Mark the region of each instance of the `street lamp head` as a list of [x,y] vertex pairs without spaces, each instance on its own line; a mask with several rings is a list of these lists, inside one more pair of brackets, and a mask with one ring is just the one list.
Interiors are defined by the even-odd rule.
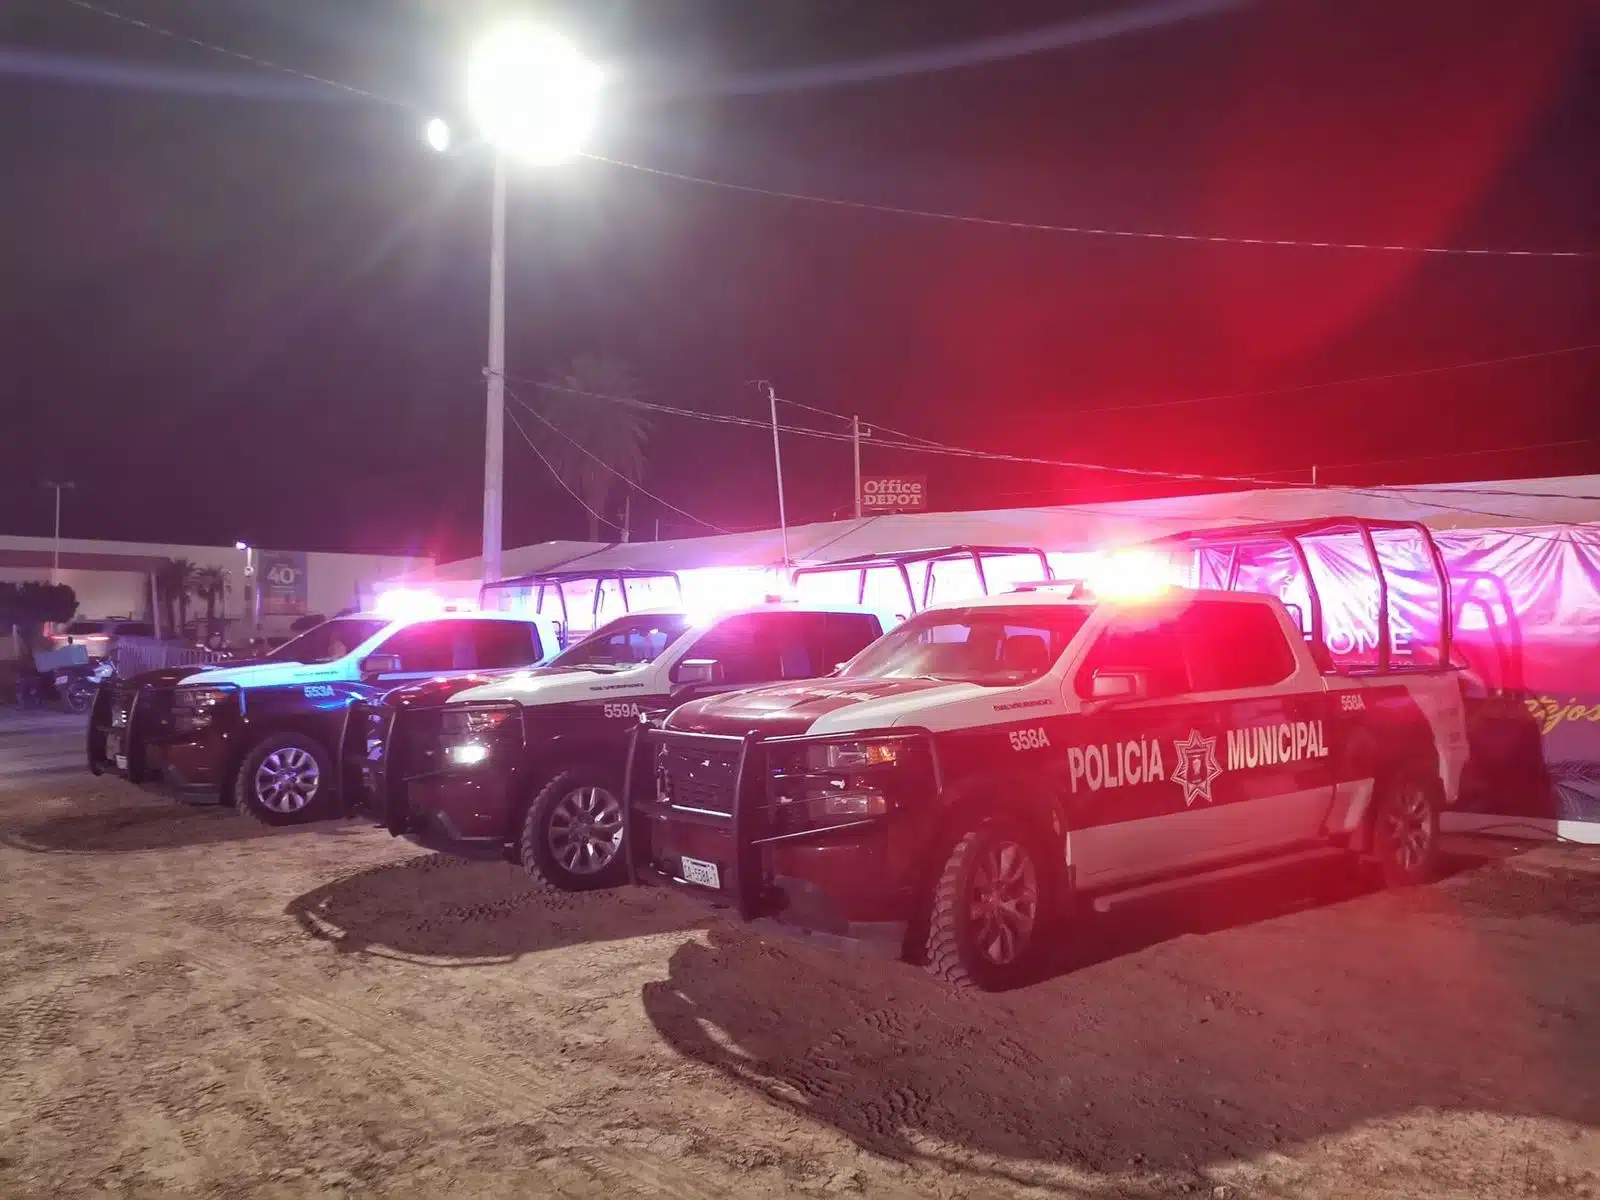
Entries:
[[235,549],[239,551],[243,551],[247,552],[250,548],[247,543],[240,541],[236,541],[235,545]]
[[604,73],[564,37],[521,22],[503,25],[486,34],[476,45],[469,60],[467,85],[469,110],[487,141],[503,154],[536,165],[555,165],[577,155],[595,127]]
[[452,134],[449,124],[443,119],[436,117],[427,121],[423,130],[424,141],[434,151],[442,154],[449,150],[452,140]]

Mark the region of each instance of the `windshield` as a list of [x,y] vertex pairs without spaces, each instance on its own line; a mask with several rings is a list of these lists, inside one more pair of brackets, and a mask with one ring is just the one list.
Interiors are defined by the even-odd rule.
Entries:
[[640,614],[621,618],[602,627],[554,658],[548,665],[559,667],[616,667],[650,663],[689,628],[689,618],[681,614]]
[[847,678],[924,678],[975,683],[986,686],[1015,686],[1039,678],[1056,662],[1092,611],[1087,607],[1058,605],[1030,607],[979,607],[928,611],[909,620],[865,649],[840,674]]
[[265,656],[268,660],[309,664],[331,662],[343,657],[374,635],[388,626],[389,622],[381,619],[339,618],[324,623],[292,639]]

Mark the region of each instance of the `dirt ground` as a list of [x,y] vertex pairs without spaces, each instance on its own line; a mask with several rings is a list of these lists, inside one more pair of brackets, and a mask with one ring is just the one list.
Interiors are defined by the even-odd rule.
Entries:
[[1008,996],[958,995],[909,968],[758,937],[674,894],[638,889],[582,898],[539,894],[511,866],[455,863],[353,822],[269,834],[227,810],[192,807],[119,783],[78,777],[0,790],[0,1194],[767,1196],[778,1195],[1356,1197],[1600,1196],[1600,862],[1591,852],[1552,847],[1473,866],[1430,888],[1402,895],[1358,895],[1332,879],[1288,878],[1199,894],[1085,927],[1050,978]]

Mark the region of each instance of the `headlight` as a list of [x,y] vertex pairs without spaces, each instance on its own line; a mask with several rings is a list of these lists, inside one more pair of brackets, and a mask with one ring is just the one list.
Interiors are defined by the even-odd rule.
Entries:
[[236,689],[201,687],[179,687],[174,695],[173,714],[175,728],[181,732],[192,732],[208,727],[213,721],[219,707],[229,702],[236,693]]
[[770,800],[780,823],[792,827],[817,827],[887,815],[891,808],[887,787],[905,761],[911,745],[902,739],[846,742],[817,742],[773,749]]
[[887,741],[866,742],[825,743],[808,746],[805,751],[805,769],[809,771],[825,771],[897,765],[901,748],[899,743]]
[[511,709],[463,709],[458,711],[446,710],[442,717],[441,730],[446,738],[463,735],[472,736],[487,734],[499,729],[514,716]]
[[508,739],[516,733],[515,710],[510,708],[474,709],[446,710],[441,716],[440,741],[445,758],[451,765],[462,766],[478,765],[488,759],[495,745]]

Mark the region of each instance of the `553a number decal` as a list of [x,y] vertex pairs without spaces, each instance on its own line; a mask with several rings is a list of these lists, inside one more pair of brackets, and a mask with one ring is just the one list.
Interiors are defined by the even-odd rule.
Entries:
[[1008,735],[1011,747],[1015,751],[1024,751],[1040,749],[1049,747],[1051,743],[1045,730],[1041,727],[1010,731]]

